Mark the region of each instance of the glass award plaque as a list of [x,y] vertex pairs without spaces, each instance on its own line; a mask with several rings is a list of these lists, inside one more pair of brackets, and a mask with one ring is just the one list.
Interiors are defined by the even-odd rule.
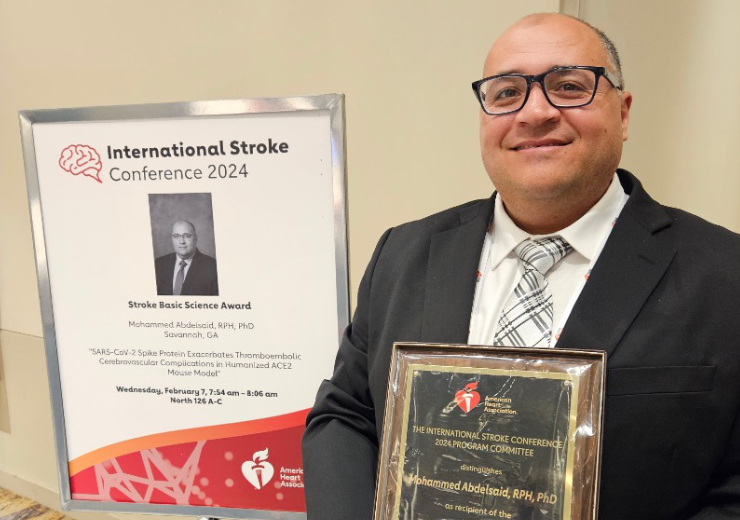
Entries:
[[387,395],[374,520],[477,520],[499,518],[515,520],[595,520],[597,508],[604,391],[605,355],[602,351],[490,347],[485,346],[397,343],[394,347]]

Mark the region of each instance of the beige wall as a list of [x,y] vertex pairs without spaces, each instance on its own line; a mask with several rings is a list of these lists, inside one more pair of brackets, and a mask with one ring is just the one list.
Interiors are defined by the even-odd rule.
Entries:
[[[405,0],[217,1],[170,0],[113,2],[96,0],[46,1],[0,0],[0,483],[54,506],[58,504],[55,460],[34,263],[17,116],[21,109],[331,93],[346,93],[351,280],[352,297],[378,236],[388,227],[470,199],[488,196],[491,187],[480,165],[477,140],[477,108],[468,83],[480,76],[482,59],[492,38],[515,19],[529,12],[558,10],[558,0],[494,1]],[[740,61],[735,50],[740,46],[740,3],[735,0],[674,0],[669,3],[638,0],[565,0],[562,6],[609,32],[622,51],[628,87],[635,96],[631,129],[623,164],[639,175],[655,197],[740,231],[740,179],[734,153],[740,136],[740,98],[734,94],[740,81]],[[104,515],[74,515],[98,519]]]
[[559,10],[558,0],[488,1],[451,2],[447,0],[314,0],[305,2],[290,0],[253,1],[135,0],[119,2],[95,0],[49,1],[0,0],[0,362],[0,391],[7,401],[0,398],[0,483],[58,508],[56,467],[33,252],[17,116],[17,110],[81,106],[332,93],[346,93],[351,283],[352,297],[378,236],[388,227],[470,199],[489,196],[491,187],[481,167],[477,145],[477,106],[468,83],[480,77],[483,58],[492,39],[514,20],[530,12]]
[[736,231],[740,231],[740,168],[738,164],[740,136],[740,98],[737,93],[740,81],[740,3],[736,0],[673,0],[669,2],[637,0],[580,0],[580,13],[582,18],[603,30],[613,38],[620,51],[625,70],[627,89],[634,94],[629,138],[621,164],[638,175],[653,197],[665,204],[682,208]]

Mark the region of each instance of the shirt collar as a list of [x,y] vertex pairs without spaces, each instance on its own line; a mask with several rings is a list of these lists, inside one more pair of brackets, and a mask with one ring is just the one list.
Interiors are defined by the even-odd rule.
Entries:
[[[180,255],[175,254],[175,266],[179,268],[180,263],[182,259],[178,256]],[[194,255],[189,258],[184,260],[186,263],[186,267],[188,267],[191,263],[194,257]]]
[[495,269],[501,261],[505,258],[523,241],[529,238],[542,238],[548,236],[561,236],[580,254],[590,262],[598,251],[605,231],[611,226],[613,220],[617,214],[625,194],[617,176],[616,172],[608,189],[599,201],[585,214],[571,225],[560,231],[546,235],[532,235],[521,229],[514,223],[507,213],[500,196],[496,197],[494,207],[492,232],[491,269]]

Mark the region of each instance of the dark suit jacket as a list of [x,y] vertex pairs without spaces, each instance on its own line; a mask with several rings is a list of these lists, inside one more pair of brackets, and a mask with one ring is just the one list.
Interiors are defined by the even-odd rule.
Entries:
[[[619,178],[630,197],[565,326],[557,346],[562,348],[606,350],[608,357],[607,394],[604,431],[600,520],[659,520],[740,518],[740,236],[681,211],[661,206],[649,197],[635,177],[620,169]],[[471,203],[387,231],[381,238],[360,286],[355,315],[341,342],[332,379],[323,383],[307,422],[303,450],[309,518],[324,520],[371,519],[378,447],[382,425],[391,348],[394,341],[466,343],[478,264],[486,226],[492,213],[493,199]]]
[[[219,296],[216,260],[196,249],[195,253],[183,284],[181,295],[194,295]],[[157,295],[173,295],[173,283],[176,253],[175,252],[156,258],[155,267],[157,290]]]

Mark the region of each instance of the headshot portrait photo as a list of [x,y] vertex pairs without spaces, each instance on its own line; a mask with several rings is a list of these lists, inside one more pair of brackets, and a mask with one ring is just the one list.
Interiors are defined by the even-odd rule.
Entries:
[[149,194],[149,203],[157,295],[190,296],[219,296],[212,200],[210,193],[176,193],[174,194]]

